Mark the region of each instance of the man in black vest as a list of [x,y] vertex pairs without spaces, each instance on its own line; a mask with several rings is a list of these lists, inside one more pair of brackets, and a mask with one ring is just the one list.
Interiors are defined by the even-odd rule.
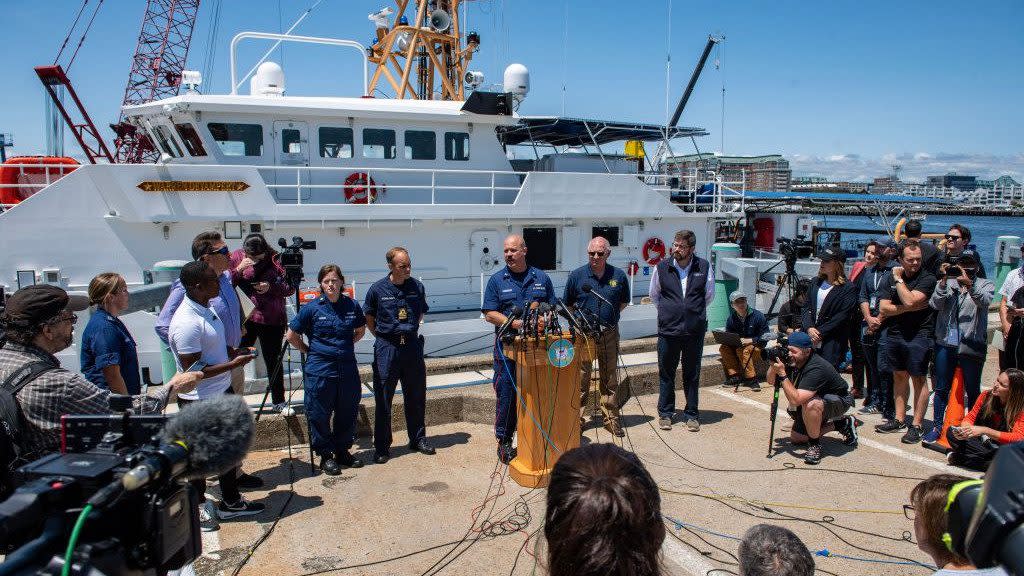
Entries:
[[660,262],[653,270],[649,294],[657,309],[659,378],[660,384],[658,407],[660,429],[670,431],[675,410],[675,375],[681,359],[683,370],[683,385],[686,398],[684,421],[690,431],[699,431],[698,391],[699,387],[700,362],[707,328],[706,308],[713,299],[715,290],[713,272],[708,261],[694,255],[696,236],[691,230],[681,230],[675,234],[671,250],[671,258]]

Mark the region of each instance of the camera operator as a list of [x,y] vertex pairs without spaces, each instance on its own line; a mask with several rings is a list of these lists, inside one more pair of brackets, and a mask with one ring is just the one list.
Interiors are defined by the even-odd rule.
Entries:
[[[943,241],[940,246],[942,250],[939,261],[941,267],[942,264],[957,264],[959,259],[965,251],[969,251],[968,247],[972,238],[971,232],[969,228],[960,224],[953,224],[945,235]],[[984,266],[976,257],[977,262],[976,264],[977,270],[976,277],[981,278],[987,278]]]
[[[34,285],[22,289],[7,299],[5,311],[0,318],[8,339],[0,352],[0,381],[6,389],[13,390],[21,415],[20,455],[22,460],[32,460],[57,451],[60,445],[61,417],[66,414],[108,414],[110,391],[95,385],[80,374],[61,368],[55,354],[71,346],[77,316],[73,313],[88,308],[88,300],[80,296],[70,296],[62,289],[49,285]],[[150,394],[163,405],[171,392],[184,393],[193,390],[203,375],[199,371],[177,374],[166,386],[150,389]],[[17,378],[27,368],[35,368],[22,378]]]
[[977,276],[979,269],[979,259],[976,253],[966,249],[960,255],[956,265],[946,263],[940,264],[940,280],[929,301],[929,306],[937,311],[935,335],[933,427],[922,439],[927,442],[937,441],[941,432],[955,370],[958,366],[962,371],[967,411],[973,407],[980,393],[981,377],[987,351],[987,331],[988,307],[994,294],[994,284],[989,280]]
[[793,288],[792,297],[781,306],[779,310],[777,321],[778,332],[782,334],[787,335],[802,329],[802,317],[804,308],[807,302],[807,296],[810,286],[810,280],[805,278],[799,280]]
[[848,324],[850,315],[856,307],[856,296],[853,285],[846,281],[844,266],[845,254],[840,248],[830,247],[820,251],[818,256],[821,260],[818,277],[812,280],[808,293],[808,303],[803,311],[802,328],[810,337],[818,353],[838,371],[840,364],[844,361],[848,346],[849,332]]
[[1004,370],[1012,367],[1024,368],[1024,347],[1021,342],[1022,330],[1024,326],[1024,284],[1024,243],[1020,248],[1021,252],[1020,267],[1008,273],[999,291],[1001,297],[999,310],[1000,326],[1004,341],[1003,349],[999,354],[999,369]]
[[812,339],[805,333],[797,332],[788,337],[788,349],[789,359],[793,370],[791,375],[781,358],[775,357],[767,373],[767,383],[772,386],[780,386],[790,404],[796,406],[791,434],[792,443],[809,443],[805,455],[805,464],[818,464],[822,456],[820,441],[822,435],[834,430],[843,434],[845,445],[856,446],[858,441],[855,418],[845,414],[854,404],[848,385],[831,364],[822,357],[812,352]]
[[867,395],[861,412],[867,414],[881,413],[886,420],[895,420],[895,410],[893,396],[893,385],[891,372],[880,368],[880,357],[882,346],[882,318],[878,308],[881,297],[881,288],[886,284],[885,280],[891,273],[891,259],[898,248],[894,241],[883,245],[871,242],[865,250],[865,260],[867,264],[860,276],[860,287],[858,301],[862,318],[860,337],[867,369]]
[[[937,285],[936,277],[923,268],[921,244],[913,240],[908,240],[899,247],[899,266],[894,267],[880,289],[879,311],[884,320],[884,369],[893,371],[895,407],[896,418],[875,427],[875,431],[883,433],[893,433],[906,430],[901,442],[911,444],[921,441],[921,427],[928,402],[929,393],[926,378],[934,344],[933,338],[935,321],[934,311],[928,306],[928,300]],[[913,422],[909,425],[905,423],[907,403],[911,378],[914,391],[913,401],[914,413]]]

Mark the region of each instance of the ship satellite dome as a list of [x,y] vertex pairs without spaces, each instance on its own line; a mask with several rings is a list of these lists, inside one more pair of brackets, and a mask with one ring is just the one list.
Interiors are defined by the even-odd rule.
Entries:
[[283,70],[280,65],[274,62],[265,62],[260,64],[250,82],[250,94],[254,96],[280,96],[284,94],[285,90],[285,78]]
[[514,63],[505,68],[503,79],[503,87],[505,92],[512,93],[514,98],[518,101],[522,101],[527,96],[530,86],[529,72],[526,66],[518,63]]

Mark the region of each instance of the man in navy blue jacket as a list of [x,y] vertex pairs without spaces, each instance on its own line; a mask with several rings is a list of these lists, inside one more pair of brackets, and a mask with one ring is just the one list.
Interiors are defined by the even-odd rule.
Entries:
[[724,344],[720,345],[720,359],[727,377],[726,385],[733,386],[742,381],[744,385],[756,391],[760,389],[756,375],[756,364],[761,359],[760,348],[762,343],[761,338],[768,330],[768,323],[764,314],[748,305],[746,295],[737,290],[730,294],[731,311],[725,326],[726,331],[741,336],[741,346],[737,347]]

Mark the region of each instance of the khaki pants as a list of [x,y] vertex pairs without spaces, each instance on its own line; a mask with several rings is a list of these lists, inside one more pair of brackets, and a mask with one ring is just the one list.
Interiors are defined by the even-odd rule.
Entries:
[[[595,340],[595,349],[599,375],[598,382],[600,397],[600,406],[606,422],[619,421],[619,402],[617,396],[618,385],[617,362],[619,351],[619,333],[617,327],[606,329],[600,337]],[[586,398],[591,386],[592,362],[581,362],[581,406],[586,408]]]
[[720,345],[720,360],[724,368],[727,377],[741,376],[747,379],[752,379],[756,377],[756,364],[761,358],[760,349],[751,344],[737,348],[725,345]]

